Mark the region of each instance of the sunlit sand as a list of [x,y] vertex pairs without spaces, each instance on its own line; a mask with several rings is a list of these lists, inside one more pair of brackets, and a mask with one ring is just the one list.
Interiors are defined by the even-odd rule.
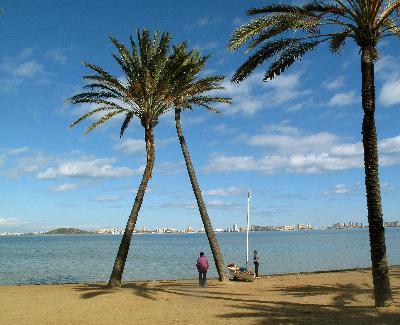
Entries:
[[196,280],[133,282],[126,282],[122,289],[107,290],[104,284],[29,285],[0,287],[0,324],[188,324],[337,324],[400,324],[400,267],[392,267],[390,271],[394,305],[386,310],[376,310],[374,306],[372,279],[370,270],[363,269],[344,271],[272,276],[265,276],[251,283],[232,281],[221,283],[214,279],[209,280],[206,288],[199,288]]

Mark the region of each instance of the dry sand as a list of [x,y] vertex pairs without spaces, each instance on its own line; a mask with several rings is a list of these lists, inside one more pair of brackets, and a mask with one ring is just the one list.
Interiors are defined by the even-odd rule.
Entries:
[[400,324],[400,267],[391,267],[391,283],[394,301],[394,305],[384,310],[378,310],[374,308],[371,270],[356,270],[265,277],[252,283],[233,281],[221,283],[214,279],[209,280],[206,288],[199,288],[196,280],[133,282],[125,283],[121,289],[107,290],[104,284],[29,285],[0,287],[0,324],[198,324],[369,324]]

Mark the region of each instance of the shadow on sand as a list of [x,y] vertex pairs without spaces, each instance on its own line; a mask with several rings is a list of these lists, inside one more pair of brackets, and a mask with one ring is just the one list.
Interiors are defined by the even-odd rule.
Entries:
[[[268,292],[279,292],[284,301],[271,300],[267,292],[264,299],[257,299],[247,294],[235,293],[235,286],[227,287],[223,284],[212,282],[208,284],[206,289],[200,288],[193,282],[167,281],[153,281],[151,282],[131,282],[123,285],[123,289],[132,291],[134,295],[150,300],[157,301],[158,294],[163,293],[188,297],[198,297],[209,300],[210,305],[216,301],[223,301],[225,306],[232,312],[217,315],[220,322],[241,318],[255,324],[384,324],[400,324],[400,314],[390,308],[380,311],[372,306],[353,306],[360,301],[357,297],[368,295],[372,298],[374,289],[366,283],[361,286],[350,284],[321,285],[279,286],[271,287]],[[87,284],[76,288],[82,292],[81,298],[88,299],[101,295],[114,293],[121,289],[107,289],[105,284]],[[318,296],[324,297],[328,295],[331,299],[329,304],[317,304],[308,302],[308,298],[313,297],[313,302],[318,301]],[[395,302],[400,300],[400,287],[392,285],[392,293]],[[391,278],[400,278],[400,268],[391,269]],[[290,299],[284,300],[285,295]]]

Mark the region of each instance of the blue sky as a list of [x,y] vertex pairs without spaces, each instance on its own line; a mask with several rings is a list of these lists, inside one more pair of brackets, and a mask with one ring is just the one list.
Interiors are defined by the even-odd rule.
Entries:
[[[242,51],[228,52],[225,48],[232,30],[246,21],[245,11],[251,6],[263,6],[267,1],[155,1],[17,1],[3,1],[0,6],[5,11],[0,20],[0,107],[2,114],[0,125],[0,231],[40,231],[62,226],[70,226],[91,229],[106,227],[124,227],[132,205],[145,163],[142,127],[136,122],[131,124],[123,139],[118,138],[121,120],[116,119],[88,135],[82,134],[87,123],[70,130],[67,126],[88,107],[64,105],[64,100],[80,91],[86,71],[80,61],[84,60],[98,65],[118,76],[122,74],[112,56],[113,46],[107,37],[114,36],[124,42],[138,28],[166,30],[172,34],[174,44],[186,40],[204,54],[211,55],[205,74],[222,74],[228,76],[225,82],[226,95],[233,98],[233,105],[221,107],[223,114],[217,116],[201,109],[183,114],[183,126],[187,141],[214,227],[230,227],[234,224],[244,225],[247,206],[247,188],[253,189],[252,223],[260,225],[276,225],[308,223],[318,226],[347,221],[367,222],[361,139],[360,66],[358,49],[349,43],[341,55],[331,55],[324,44],[272,82],[262,83],[263,66],[240,85],[232,85],[229,80],[235,70],[246,58]],[[168,226],[182,228],[191,225],[196,228],[202,227],[176,135],[172,113],[163,117],[156,130],[156,160],[155,171],[141,209],[137,225],[151,228]],[[398,125],[400,102],[400,65],[398,57],[400,40],[387,39],[379,46],[381,55],[376,65],[377,117],[384,220],[399,220],[400,150],[400,131]]]

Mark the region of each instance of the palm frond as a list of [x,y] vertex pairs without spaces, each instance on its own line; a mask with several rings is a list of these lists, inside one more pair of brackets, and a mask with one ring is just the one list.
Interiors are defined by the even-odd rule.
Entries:
[[105,111],[113,110],[117,109],[114,107],[110,107],[106,106],[108,107],[100,107],[90,111],[80,117],[75,121],[71,124],[68,126],[71,128],[78,124],[85,119],[93,115],[93,114]]
[[331,37],[329,43],[329,48],[332,53],[339,53],[344,45],[347,37],[349,36],[350,32],[348,30],[341,33],[336,34]]
[[252,37],[256,35],[266,28],[274,24],[276,17],[270,17],[266,16],[255,19],[244,25],[235,30],[232,35],[228,44],[228,49],[232,51],[237,49],[241,46]]
[[395,20],[388,18],[384,21],[383,26],[384,27],[383,30],[384,32],[388,32],[387,31],[392,35],[400,36],[400,26],[398,25],[397,24],[398,19]]
[[97,121],[95,122],[91,125],[85,130],[85,134],[87,134],[97,127],[103,124],[110,119],[116,115],[117,115],[123,112],[125,110],[116,110],[114,111],[109,113],[105,115]]
[[272,41],[268,42],[259,50],[248,58],[236,71],[232,78],[232,81],[238,83],[242,81],[247,77],[260,65],[267,60],[274,56],[278,53],[298,42],[291,39],[279,39],[281,40]]
[[182,103],[180,107],[184,108],[191,109],[193,105],[196,105],[206,109],[212,112],[217,114],[221,114],[221,111],[210,105],[216,103],[229,104],[233,103],[231,98],[222,97],[202,96],[194,96],[196,97],[192,97],[186,102],[182,105]]
[[272,80],[274,78],[279,75],[289,67],[297,60],[301,58],[305,53],[311,50],[316,46],[322,42],[320,41],[313,42],[305,42],[301,43],[299,42],[296,44],[293,43],[290,48],[284,51],[277,60],[273,63],[271,65],[265,74],[263,80],[265,81],[268,79]]
[[129,125],[130,122],[134,116],[133,112],[128,112],[121,127],[120,134],[120,138],[122,138],[124,133],[126,129]]
[[276,20],[274,24],[268,28],[263,31],[259,32],[257,37],[251,40],[246,48],[246,52],[249,52],[263,42],[268,40],[280,34],[290,30],[294,31],[298,30],[302,30],[312,35],[317,31],[318,26],[321,22],[315,17],[310,19],[306,19],[302,16],[298,15],[280,15]]
[[385,20],[391,15],[397,11],[397,13],[400,9],[400,0],[395,0],[397,1],[389,2],[388,4],[382,11],[378,18],[377,17],[377,21],[376,25],[378,26],[382,26],[383,25]]
[[117,88],[120,88],[121,90],[125,90],[119,82],[118,79],[107,72],[100,67],[85,61],[82,63],[88,68],[96,72],[97,72],[98,75],[101,76],[103,81],[108,83],[111,84]]
[[127,47],[126,47],[115,38],[114,37],[110,37],[110,39],[118,51],[118,54],[114,53],[111,54],[118,63],[125,74],[127,76],[131,76],[133,73],[134,64],[129,51]]
[[82,116],[70,126],[74,126],[97,112],[107,113],[87,128],[85,133],[89,133],[95,128],[117,115],[123,114],[124,118],[120,130],[120,138],[124,135],[125,131],[134,117],[138,118],[143,126],[156,126],[159,116],[178,106],[191,107],[195,105],[213,110],[212,103],[229,103],[229,99],[207,96],[207,92],[225,89],[219,83],[225,78],[219,75],[199,79],[199,74],[203,69],[209,57],[201,55],[197,49],[189,50],[186,42],[174,46],[171,51],[170,44],[171,36],[168,32],[150,34],[148,30],[137,31],[137,39],[130,36],[130,49],[115,38],[109,38],[117,50],[112,55],[122,71],[126,82],[112,75],[100,67],[90,63],[84,62],[85,66],[94,73],[83,77],[89,82],[84,87],[85,91],[70,98],[69,102],[75,104],[92,104],[100,106]]
[[302,6],[291,5],[283,4],[275,4],[267,6],[260,8],[253,8],[247,11],[247,15],[253,15],[269,13],[288,13],[301,14],[318,13],[325,12],[332,9],[337,9],[336,5],[329,3],[322,3],[317,1],[313,1],[309,3]]

